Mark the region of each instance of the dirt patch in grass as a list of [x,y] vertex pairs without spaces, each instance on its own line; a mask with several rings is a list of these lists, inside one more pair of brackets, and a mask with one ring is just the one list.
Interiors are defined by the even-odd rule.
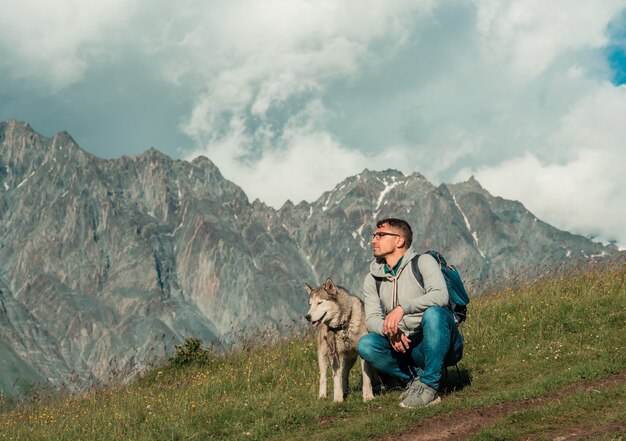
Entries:
[[[400,439],[410,441],[459,440],[466,439],[501,419],[519,411],[528,410],[542,406],[579,392],[587,392],[611,387],[626,382],[626,372],[611,375],[604,378],[566,387],[553,392],[545,396],[524,400],[503,403],[488,407],[484,407],[426,419],[420,421],[407,431],[382,438],[383,441],[388,441]],[[617,423],[600,427],[591,425],[587,427],[564,427],[562,432],[552,434],[551,439],[557,439],[563,441],[574,439],[586,439],[603,435],[609,435],[626,430],[626,423]]]
[[[626,431],[626,422],[615,422],[599,427],[597,425],[581,426],[574,426],[558,432],[552,432],[546,433],[544,439],[551,439],[555,441],[559,441],[588,440],[597,439],[604,436],[615,436],[615,439],[623,439],[623,436]],[[536,441],[536,438],[528,437],[525,441]]]

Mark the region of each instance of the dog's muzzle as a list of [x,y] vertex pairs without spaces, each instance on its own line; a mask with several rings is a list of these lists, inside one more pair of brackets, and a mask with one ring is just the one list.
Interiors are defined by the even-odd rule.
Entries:
[[[326,315],[326,312],[325,312],[320,319],[317,320],[312,322],[312,324],[313,328],[317,328],[322,322]],[[307,320],[311,322],[312,320],[312,318],[310,314],[307,314],[305,317]]]

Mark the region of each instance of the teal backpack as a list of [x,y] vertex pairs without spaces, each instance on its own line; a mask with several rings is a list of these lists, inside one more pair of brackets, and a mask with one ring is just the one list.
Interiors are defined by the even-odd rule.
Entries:
[[[456,323],[460,324],[466,319],[467,313],[467,305],[470,301],[469,296],[464,286],[461,278],[458,272],[454,266],[447,264],[444,258],[438,251],[430,250],[425,253],[431,255],[438,262],[447,285],[449,296],[449,302],[448,306],[454,314]],[[418,267],[418,262],[419,254],[411,260],[411,267],[414,275],[419,284],[424,287],[423,277]],[[382,279],[376,278],[376,288],[379,295],[380,293],[380,286]]]
[[[449,296],[449,307],[452,311],[458,324],[462,323],[466,319],[467,311],[467,304],[471,301],[465,288],[459,273],[454,266],[448,264],[443,256],[438,251],[430,250],[425,253],[430,254],[438,262],[447,285]],[[419,256],[415,256],[411,261],[411,265],[414,275],[421,286],[424,287],[423,277],[418,267],[417,263]]]

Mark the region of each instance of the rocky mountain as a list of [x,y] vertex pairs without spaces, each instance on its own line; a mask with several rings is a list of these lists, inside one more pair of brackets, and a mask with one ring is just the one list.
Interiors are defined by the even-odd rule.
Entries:
[[301,326],[307,302],[302,283],[319,284],[328,276],[358,295],[371,255],[369,243],[376,219],[387,216],[403,217],[412,224],[417,249],[438,249],[460,268],[465,279],[478,281],[527,266],[613,252],[617,250],[557,229],[537,219],[519,203],[492,196],[474,179],[459,184],[434,186],[418,173],[406,176],[396,171],[365,171],[342,182],[313,202],[287,203],[278,211],[258,201],[250,203],[242,189],[225,179],[209,159],[200,157],[190,162],[174,160],[153,149],[137,156],[104,161],[82,150],[64,131],[48,139],[34,132],[27,124],[12,120],[0,123],[0,390],[13,394],[40,380],[57,383],[72,374],[81,379],[106,379],[114,368],[134,372],[153,359],[165,357],[186,335],[233,343],[242,332],[273,328],[288,332],[289,326]]

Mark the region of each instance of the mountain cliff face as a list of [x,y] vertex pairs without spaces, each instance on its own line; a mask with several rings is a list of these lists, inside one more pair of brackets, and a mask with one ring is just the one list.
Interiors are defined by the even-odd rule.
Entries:
[[369,243],[376,219],[388,216],[403,217],[413,225],[416,249],[438,249],[460,268],[465,278],[479,280],[524,266],[617,251],[586,239],[556,229],[538,220],[519,203],[492,196],[473,179],[461,184],[434,186],[418,173],[406,176],[396,171],[371,172],[367,170],[344,181],[312,203],[286,204],[277,211],[258,201],[251,203],[239,187],[223,178],[216,166],[204,156],[190,162],[171,159],[152,148],[139,156],[105,160],[86,153],[63,131],[49,139],[37,134],[26,124],[13,121],[0,123],[0,389],[7,393],[19,392],[31,382],[46,380],[57,382],[74,373],[80,378],[105,379],[113,368],[140,369],[145,362],[168,355],[184,336],[232,340],[238,331],[300,324],[307,305],[302,283],[318,284],[328,276],[358,295],[371,255]]

